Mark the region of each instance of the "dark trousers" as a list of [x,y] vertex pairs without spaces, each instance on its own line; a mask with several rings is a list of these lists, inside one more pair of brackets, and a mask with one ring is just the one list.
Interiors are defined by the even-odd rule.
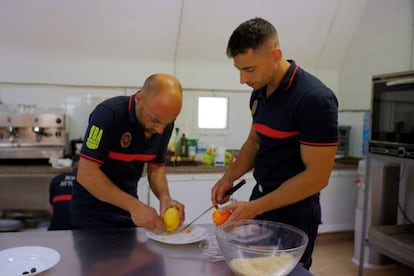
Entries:
[[[312,263],[312,255],[319,226],[321,223],[321,209],[319,199],[319,194],[316,194],[297,203],[278,209],[264,213],[256,217],[255,219],[275,221],[293,226],[298,228],[305,232],[308,236],[309,240],[307,247],[300,261],[303,265],[303,267],[309,270]],[[260,193],[256,186],[250,200],[258,198],[264,194]]]

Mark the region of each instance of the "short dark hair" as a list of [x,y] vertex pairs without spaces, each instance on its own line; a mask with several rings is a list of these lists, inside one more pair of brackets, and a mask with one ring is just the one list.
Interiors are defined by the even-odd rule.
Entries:
[[231,58],[237,55],[245,52],[249,49],[255,50],[259,47],[266,41],[274,39],[278,46],[278,37],[276,28],[269,22],[264,19],[257,17],[246,21],[240,24],[233,32],[229,39],[226,52],[227,56]]

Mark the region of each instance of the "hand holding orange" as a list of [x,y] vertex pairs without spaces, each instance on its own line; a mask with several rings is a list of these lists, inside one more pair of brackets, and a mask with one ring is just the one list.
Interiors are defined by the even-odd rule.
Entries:
[[220,225],[227,221],[228,218],[230,217],[231,213],[230,211],[222,212],[217,208],[215,208],[212,214],[212,219],[215,225]]

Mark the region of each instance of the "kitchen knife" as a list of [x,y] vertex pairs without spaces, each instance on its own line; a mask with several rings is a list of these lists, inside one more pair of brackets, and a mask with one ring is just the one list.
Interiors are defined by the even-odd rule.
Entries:
[[[246,183],[246,180],[242,179],[244,180],[242,180],[225,193],[225,196],[230,196]],[[190,226],[196,221],[204,215],[213,208],[216,206],[212,205],[204,211],[192,221],[183,228],[180,232],[184,231],[186,229]]]

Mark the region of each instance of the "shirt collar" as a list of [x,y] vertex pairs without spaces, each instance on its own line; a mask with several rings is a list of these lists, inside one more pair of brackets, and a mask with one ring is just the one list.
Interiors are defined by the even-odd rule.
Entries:
[[[130,122],[138,124],[138,122],[136,117],[135,106],[136,108],[135,98],[136,94],[132,95],[131,95],[129,99],[128,106]],[[136,92],[139,93],[141,92]]]
[[[297,66],[294,60],[287,60],[290,64],[290,65],[287,71],[283,77],[279,85],[276,90],[276,92],[281,91],[287,91],[291,86],[296,75],[297,71],[299,68],[298,64]],[[265,86],[257,90],[258,94],[258,98],[265,100],[266,98],[266,90],[267,86]]]
[[295,60],[287,60],[290,64],[290,65],[287,71],[281,81],[277,89],[278,90],[282,90],[284,91],[288,90],[291,86],[296,75],[298,68],[299,68],[294,61]]

